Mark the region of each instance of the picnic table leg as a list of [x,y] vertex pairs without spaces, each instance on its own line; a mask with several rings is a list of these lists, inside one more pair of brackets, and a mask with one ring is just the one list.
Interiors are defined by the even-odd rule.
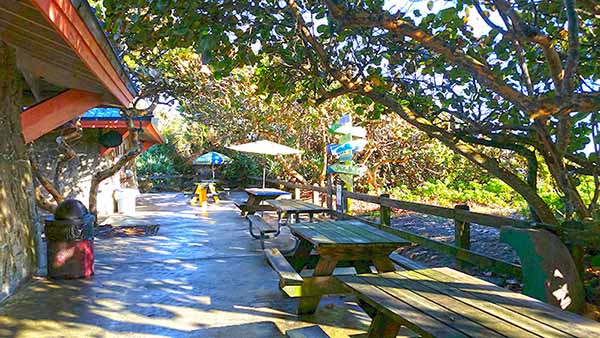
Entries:
[[378,257],[373,259],[373,262],[377,269],[378,273],[391,272],[396,270],[391,260],[386,256],[382,257]]
[[370,262],[368,261],[362,260],[358,260],[360,261],[354,261],[353,264],[357,274],[362,274],[371,273]]
[[304,239],[300,238],[296,249],[294,253],[288,259],[288,260],[292,266],[296,271],[296,272],[300,273],[309,260],[312,249],[312,244]]
[[[332,275],[337,263],[337,259],[331,256],[321,256],[315,268],[313,276],[328,276]],[[314,313],[318,307],[320,300],[321,296],[313,296],[309,297],[304,297],[300,299],[298,310],[298,315],[310,314]]]
[[246,203],[246,215],[251,215],[255,213],[255,206],[261,203],[259,201],[257,204],[256,198],[252,195],[250,195],[247,200]]
[[392,320],[388,317],[383,315],[382,313],[378,312],[373,319],[368,331],[368,338],[395,338],[397,335],[400,328],[401,324],[398,323]]
[[[371,273],[370,262],[361,260],[362,261],[354,261],[353,264],[357,274],[360,274]],[[369,304],[364,301],[360,299],[358,299],[358,303],[361,308],[373,319],[376,314],[377,310]]]

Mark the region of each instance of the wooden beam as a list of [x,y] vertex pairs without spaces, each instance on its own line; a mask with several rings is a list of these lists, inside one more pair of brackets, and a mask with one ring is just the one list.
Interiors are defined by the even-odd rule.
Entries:
[[142,143],[143,149],[143,151],[145,151],[149,149],[149,148],[155,144],[157,143],[153,142],[151,142],[147,141]]
[[26,142],[28,143],[36,139],[50,131],[60,126],[74,118],[80,116],[88,110],[102,104],[102,96],[98,94],[74,89],[70,89],[54,97],[29,108],[22,113],[21,117],[24,137]]
[[160,144],[164,143],[164,141],[162,137],[158,131],[156,129],[153,123],[151,121],[146,125],[144,125],[144,132],[148,132],[154,139],[156,142],[154,143],[158,143]]
[[133,93],[131,93],[111,63],[108,57],[102,50],[98,42],[87,25],[82,19],[76,9],[70,1],[48,0],[32,0],[32,2],[39,10],[42,14],[54,27],[57,31],[83,61],[90,70],[119,101],[123,106],[127,106],[133,101]]
[[114,148],[107,148],[103,146],[100,146],[100,156],[103,157],[107,155],[112,152]]

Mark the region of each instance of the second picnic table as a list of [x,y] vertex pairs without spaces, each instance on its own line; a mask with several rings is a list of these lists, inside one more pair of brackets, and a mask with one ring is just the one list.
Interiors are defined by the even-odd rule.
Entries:
[[311,203],[299,200],[285,199],[280,200],[266,200],[266,203],[272,206],[277,210],[278,218],[278,222],[281,223],[283,218],[287,218],[292,224],[291,216],[295,216],[295,222],[298,222],[300,214],[308,214],[310,222],[312,222],[315,214],[323,213],[331,211],[328,208],[319,206]]
[[[389,257],[390,253],[400,247],[410,245],[408,241],[361,222],[349,220],[338,220],[312,223],[295,223],[289,225],[291,232],[300,240],[294,255],[284,258],[276,248],[266,253],[271,264],[280,275],[280,287],[285,288],[286,280],[298,283],[295,297],[301,297],[298,309],[298,314],[309,314],[314,313],[318,306],[321,295],[337,293],[336,280],[331,276],[337,266],[353,266],[359,274],[371,272],[370,267],[371,263],[376,267],[378,272],[385,272],[394,271],[395,267]],[[312,277],[304,278],[297,274],[312,260],[311,252],[314,248],[317,254],[317,260]]]
[[249,188],[244,190],[248,194],[248,198],[246,202],[237,204],[243,215],[248,214],[253,214],[257,211],[275,211],[274,207],[267,205],[260,205],[263,201],[277,198],[283,195],[289,195],[290,193],[282,190],[270,188]]

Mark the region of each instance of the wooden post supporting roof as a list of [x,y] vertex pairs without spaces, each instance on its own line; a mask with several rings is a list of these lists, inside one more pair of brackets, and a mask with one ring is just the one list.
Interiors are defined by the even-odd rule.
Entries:
[[22,113],[21,118],[24,137],[27,144],[48,132],[81,115],[86,111],[101,104],[102,102],[102,95],[75,89],[71,89],[29,108]]

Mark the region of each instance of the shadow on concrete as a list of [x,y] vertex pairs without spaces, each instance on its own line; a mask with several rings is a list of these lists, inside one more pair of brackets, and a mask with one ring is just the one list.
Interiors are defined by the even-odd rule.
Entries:
[[0,336],[41,337],[95,337],[118,336],[153,337],[281,337],[285,330],[314,323],[319,324],[333,336],[346,336],[365,332],[370,320],[350,296],[324,297],[317,314],[300,317],[295,314],[298,300],[286,298],[278,288],[278,277],[265,262],[258,242],[248,236],[246,220],[242,218],[229,202],[212,205],[205,211],[188,205],[181,194],[153,194],[143,198],[139,214],[128,220],[159,223],[161,227],[157,236],[108,238],[96,241],[96,273],[91,279],[57,281],[42,279],[35,279],[23,286],[20,291],[0,307]]

